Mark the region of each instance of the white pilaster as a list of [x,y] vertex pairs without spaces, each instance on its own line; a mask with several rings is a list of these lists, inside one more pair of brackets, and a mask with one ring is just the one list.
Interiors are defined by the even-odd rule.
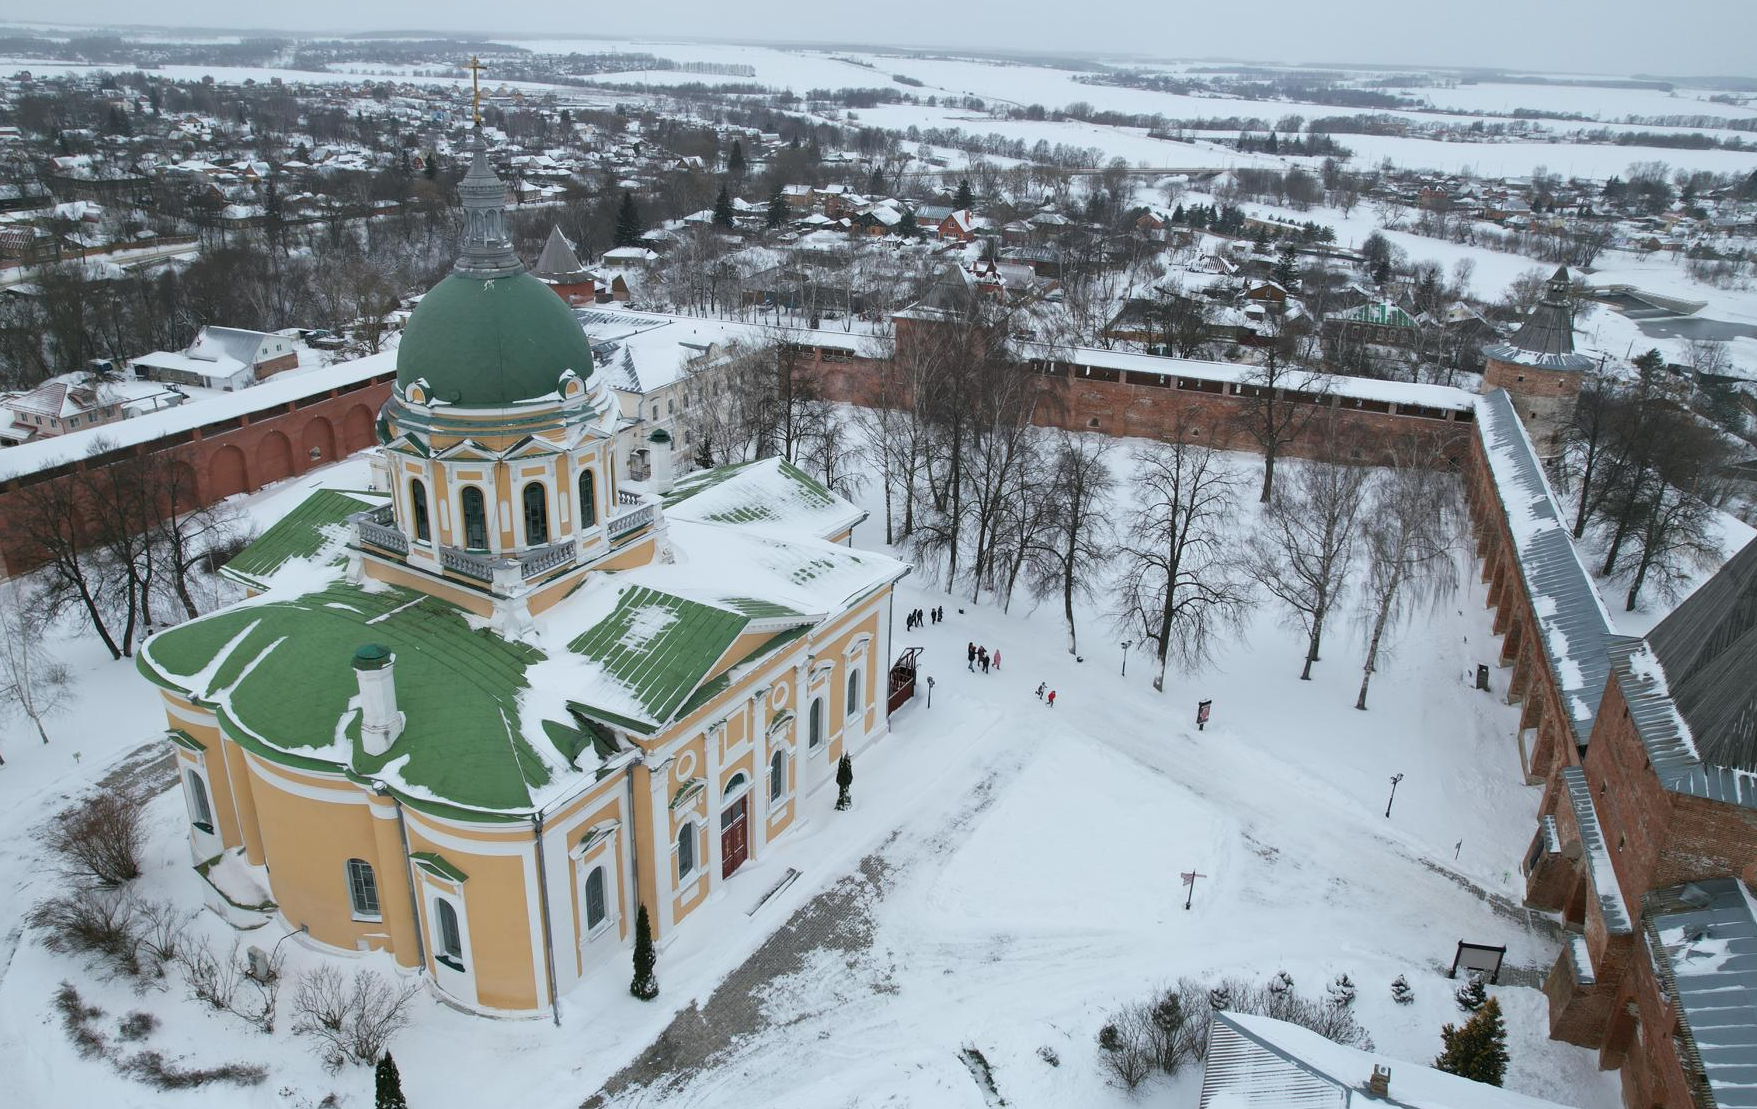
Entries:
[[676,892],[671,857],[673,842],[670,828],[669,805],[671,792],[668,787],[672,760],[668,758],[648,765],[650,780],[654,852],[655,898],[658,919],[653,923],[656,936],[664,937],[669,935],[672,923],[672,907]]
[[750,857],[754,861],[766,854],[767,830],[770,808],[768,783],[769,779],[769,760],[772,754],[767,743],[769,689],[761,688],[756,691],[747,705],[747,733],[750,737],[755,767],[750,793],[753,798],[749,848]]
[[725,721],[709,724],[704,740],[704,773],[706,784],[706,800],[708,843],[708,888],[713,891],[720,884],[723,864],[721,816],[721,785],[720,781],[721,747],[725,734]]

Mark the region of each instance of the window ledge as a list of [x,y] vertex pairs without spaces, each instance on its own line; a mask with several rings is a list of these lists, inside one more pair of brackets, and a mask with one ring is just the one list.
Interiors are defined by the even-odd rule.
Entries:
[[435,958],[436,962],[460,973],[465,971],[465,968],[461,961],[455,959],[450,956],[436,953]]
[[362,923],[383,923],[383,917],[381,913],[377,914],[369,914],[357,912],[351,912],[351,921]]

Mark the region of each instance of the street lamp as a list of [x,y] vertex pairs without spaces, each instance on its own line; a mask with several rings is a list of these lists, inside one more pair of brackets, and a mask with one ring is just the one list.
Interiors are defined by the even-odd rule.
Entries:
[[1390,816],[1392,804],[1394,802],[1395,792],[1398,783],[1405,777],[1401,772],[1390,776],[1391,791],[1385,812],[1386,819]]
[[1122,661],[1121,676],[1126,677],[1126,672],[1127,652],[1131,645],[1131,641],[1123,641],[1121,644],[1123,654]]
[[926,708],[931,708],[931,701],[932,691],[935,684],[935,679],[931,676],[927,676],[926,681],[928,692]]

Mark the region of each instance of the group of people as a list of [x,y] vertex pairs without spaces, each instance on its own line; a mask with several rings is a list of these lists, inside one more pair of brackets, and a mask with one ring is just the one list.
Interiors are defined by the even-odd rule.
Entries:
[[943,607],[936,607],[929,610],[915,609],[906,616],[906,629],[911,630],[919,628],[930,622],[936,624],[943,622],[944,616]]
[[979,668],[981,672],[988,673],[992,667],[996,671],[1000,670],[1001,660],[1001,653],[997,647],[991,655],[986,647],[980,647],[972,642],[968,645],[967,652],[968,669],[974,671]]

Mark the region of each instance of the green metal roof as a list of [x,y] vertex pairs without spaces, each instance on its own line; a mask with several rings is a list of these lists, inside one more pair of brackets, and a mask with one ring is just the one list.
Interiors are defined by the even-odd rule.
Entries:
[[389,499],[381,494],[320,488],[228,561],[222,571],[227,577],[254,588],[263,588],[271,577],[290,560],[315,556],[335,537],[351,515],[385,504]]
[[570,650],[600,664],[607,675],[621,686],[630,703],[584,695],[579,700],[584,708],[658,725],[671,719],[752,620],[752,616],[641,587],[628,589],[608,616],[569,644]]
[[397,385],[400,392],[422,378],[429,384],[432,400],[464,407],[498,408],[554,394],[563,371],[571,369],[584,381],[592,372],[591,351],[579,322],[555,291],[527,273],[485,279],[461,273],[449,275],[422,298],[408,321],[397,355]]
[[411,852],[409,858],[423,868],[442,878],[459,883],[466,882],[469,876],[438,853],[432,852]]
[[[461,609],[411,590],[375,585],[371,592],[345,583],[289,600],[237,606],[163,632],[148,641],[136,661],[144,676],[205,701],[216,702],[227,733],[258,752],[297,765],[320,765],[382,779],[415,807],[435,804],[482,812],[515,812],[531,808],[533,790],[548,783],[562,752],[551,750],[548,761],[520,732],[518,696],[527,685],[526,670],[543,656],[537,649],[470,627]],[[359,690],[352,663],[357,647],[366,642],[382,644],[395,655],[399,709],[407,716],[404,731],[383,756],[368,756],[359,743],[357,711],[349,705]]]

